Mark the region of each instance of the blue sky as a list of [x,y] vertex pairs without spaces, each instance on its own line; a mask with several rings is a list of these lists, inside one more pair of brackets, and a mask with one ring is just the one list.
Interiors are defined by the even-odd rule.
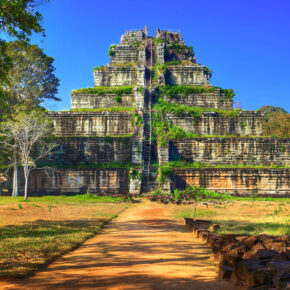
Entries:
[[43,22],[47,35],[44,39],[39,36],[33,36],[31,43],[37,43],[45,50],[46,54],[55,58],[56,75],[60,78],[61,82],[58,96],[62,98],[63,102],[46,104],[49,109],[61,110],[70,108],[70,92],[74,89],[93,86],[93,78],[92,71],[93,67],[109,63],[109,58],[107,54],[110,44],[119,42],[122,33],[126,30],[143,28],[147,23],[150,35],[155,35],[155,28],[168,29],[176,31],[180,30],[187,45],[193,45],[199,63],[206,65],[215,72],[210,83],[225,88],[234,88],[236,95],[235,100],[240,102],[243,109],[255,110],[264,105],[280,106],[290,112],[290,92],[289,88],[290,72],[290,1],[286,0],[175,0],[148,0],[144,1],[134,0],[113,0],[109,1],[87,0],[53,0],[42,8]]

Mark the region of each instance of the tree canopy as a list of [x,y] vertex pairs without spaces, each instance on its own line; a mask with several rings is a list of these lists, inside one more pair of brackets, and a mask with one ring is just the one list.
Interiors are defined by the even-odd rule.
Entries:
[[48,0],[0,0],[0,31],[9,34],[9,35],[18,39],[28,40],[28,37],[31,36],[32,32],[41,33],[44,35],[45,31],[41,26],[42,16],[37,10],[38,7],[48,2]]
[[7,79],[4,87],[4,91],[8,97],[8,105],[12,106],[16,104],[23,103],[27,105],[38,105],[45,100],[51,99],[53,100],[60,101],[61,100],[54,95],[58,92],[59,80],[54,74],[55,68],[53,65],[54,58],[48,56],[36,45],[31,45],[23,41],[17,41],[13,42],[7,43],[7,53],[11,60],[12,64],[7,73]]
[[287,111],[280,107],[270,106],[264,106],[257,110],[263,113],[263,119],[262,123],[263,135],[270,136],[284,137],[287,138],[290,136],[290,116],[287,112]]

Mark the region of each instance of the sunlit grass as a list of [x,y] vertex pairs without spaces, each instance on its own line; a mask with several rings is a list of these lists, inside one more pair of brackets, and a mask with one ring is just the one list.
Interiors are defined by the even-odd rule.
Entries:
[[23,277],[35,271],[40,267],[52,261],[57,257],[75,248],[94,235],[109,221],[116,216],[130,204],[120,201],[123,199],[110,197],[97,197],[93,198],[85,197],[66,197],[60,196],[56,197],[48,196],[40,197],[31,198],[25,203],[22,197],[10,198],[6,197],[0,198],[1,203],[0,208],[0,276],[6,276]]
[[[225,203],[221,205],[204,205],[198,204],[196,214],[196,218],[199,219],[199,218],[209,220],[213,223],[217,223],[221,226],[217,233],[247,234],[251,235],[256,234],[261,234],[263,233],[273,235],[290,235],[290,215],[289,217],[290,209],[289,200],[281,199],[277,198],[275,201],[247,200],[240,201],[236,200],[229,203]],[[194,217],[194,205],[171,205],[173,216],[180,218],[187,217]]]

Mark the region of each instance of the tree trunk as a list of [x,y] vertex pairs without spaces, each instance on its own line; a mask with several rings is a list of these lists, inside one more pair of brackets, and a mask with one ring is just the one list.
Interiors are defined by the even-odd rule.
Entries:
[[24,172],[25,183],[24,188],[24,199],[27,200],[28,196],[28,183],[30,171],[30,168],[27,166],[25,165],[23,166]]
[[197,201],[197,197],[195,200],[194,216],[193,219],[195,222],[196,215]]
[[13,186],[12,195],[13,197],[18,196],[18,166],[17,161],[14,162],[13,171]]
[[25,182],[24,195],[24,199],[27,200],[28,195],[27,191],[28,187],[28,175],[25,174]]

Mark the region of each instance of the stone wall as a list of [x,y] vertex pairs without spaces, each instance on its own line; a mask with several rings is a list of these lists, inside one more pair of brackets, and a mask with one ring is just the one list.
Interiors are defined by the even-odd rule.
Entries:
[[164,40],[169,42],[173,42],[181,44],[184,44],[181,34],[178,32],[173,32],[165,30],[160,30],[158,27],[156,30],[156,38],[160,38]]
[[128,112],[49,112],[48,116],[52,119],[55,131],[55,135],[64,137],[71,136],[111,136],[126,135],[136,133],[136,129],[132,123],[132,114]]
[[138,30],[134,31],[128,31],[124,33],[121,37],[120,43],[130,43],[138,41],[139,42],[143,41],[146,37],[145,31],[143,30]]
[[135,98],[133,94],[124,95],[108,94],[101,95],[93,94],[72,94],[71,97],[71,109],[87,108],[91,109],[100,108],[105,108],[122,106],[123,107],[134,107],[135,105]]
[[115,54],[111,56],[110,57],[110,63],[111,65],[116,64],[133,63],[137,63],[139,55],[138,46],[128,45],[117,45],[114,50]]
[[186,47],[186,48],[177,49],[173,47],[167,45],[166,48],[165,57],[165,61],[169,61],[188,60],[192,60],[192,53],[190,49]]
[[165,62],[165,44],[163,43],[158,43],[157,46],[156,50],[157,54],[157,59],[159,64],[164,64]]
[[179,105],[185,105],[193,107],[209,108],[216,109],[232,109],[233,107],[233,101],[227,98],[226,98],[224,94],[220,94],[220,90],[218,89],[214,91],[216,92],[201,93],[191,94],[185,96],[183,95],[179,95],[172,97],[164,96],[164,98],[167,102],[172,103],[176,103]]
[[[47,174],[42,170],[36,170],[31,172],[28,191],[30,195],[60,194],[83,194],[87,192],[98,194],[127,194],[129,189],[128,170],[120,168],[110,169],[75,169],[59,169],[51,171]],[[22,184],[24,179],[20,178],[20,193],[23,188]]]
[[191,162],[197,162],[213,164],[234,164],[269,165],[274,164],[280,166],[290,166],[290,139],[270,138],[194,138],[190,139],[181,139],[170,141],[170,150],[169,148],[170,161],[178,159],[184,159]]
[[197,86],[210,84],[209,83],[210,74],[206,71],[204,66],[198,65],[178,66],[174,65],[176,66],[168,65],[166,71],[166,84],[171,85],[176,85]]
[[173,174],[172,183],[173,181],[172,188],[184,189],[189,186],[203,186],[208,189],[216,191],[220,193],[226,193],[238,195],[250,195],[252,194],[280,196],[290,196],[290,169],[265,169],[243,168],[199,168],[197,169],[175,169]]
[[131,138],[117,138],[95,137],[91,138],[83,137],[73,137],[69,138],[57,138],[55,142],[59,145],[53,150],[53,153],[48,160],[48,162],[56,163],[61,165],[64,164],[74,164],[83,163],[87,164],[102,163],[119,163],[124,164],[132,162],[132,142]]
[[261,119],[260,114],[254,111],[243,111],[239,113],[238,117],[226,117],[220,116],[214,112],[203,112],[200,117],[184,116],[182,117],[176,116],[173,114],[167,114],[165,118],[170,122],[178,126],[187,132],[199,134],[204,135],[222,135],[235,134],[239,136],[245,136],[250,135],[255,136],[259,136],[262,134]]
[[137,70],[136,66],[105,66],[107,67],[103,67],[100,69],[94,70],[94,86],[105,86],[103,87],[134,85],[137,83]]

